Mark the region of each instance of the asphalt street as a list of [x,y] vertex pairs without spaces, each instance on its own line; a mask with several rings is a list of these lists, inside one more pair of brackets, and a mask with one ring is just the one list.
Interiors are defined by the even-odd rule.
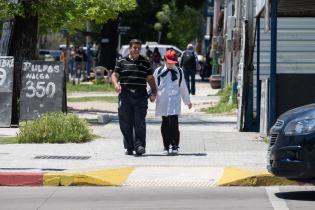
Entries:
[[183,210],[187,209],[194,210],[207,210],[211,209],[216,210],[224,209],[259,210],[286,210],[293,209],[313,210],[315,198],[315,187],[304,186],[278,187],[275,186],[271,187],[227,187],[205,188],[166,188],[104,187],[5,187],[0,187],[0,209],[3,210],[90,210],[159,210],[163,209],[168,210]]

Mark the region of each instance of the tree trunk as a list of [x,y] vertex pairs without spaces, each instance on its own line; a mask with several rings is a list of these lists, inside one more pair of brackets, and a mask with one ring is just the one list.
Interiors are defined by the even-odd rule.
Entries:
[[31,14],[30,10],[26,10],[25,17],[16,16],[15,19],[14,28],[10,45],[9,50],[9,56],[14,56],[14,76],[13,83],[14,81],[13,90],[12,112],[12,116],[11,125],[18,125],[19,121],[19,102],[21,83],[21,72],[22,68],[23,60],[28,60],[35,59],[36,46],[37,42],[38,28],[38,17]]
[[118,20],[110,20],[104,24],[103,27],[101,34],[101,39],[100,52],[99,61],[98,65],[106,67],[109,70],[113,70],[115,66],[115,63],[117,55],[117,50],[116,52],[118,41],[118,34],[117,30],[118,24]]

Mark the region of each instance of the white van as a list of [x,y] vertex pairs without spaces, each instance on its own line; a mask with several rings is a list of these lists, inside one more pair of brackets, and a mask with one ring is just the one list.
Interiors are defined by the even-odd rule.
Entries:
[[[183,51],[176,47],[177,46],[171,45],[159,44],[155,42],[147,42],[144,44],[142,44],[141,55],[146,56],[146,46],[149,46],[150,50],[153,52],[155,47],[157,47],[158,48],[160,53],[162,57],[163,58],[167,49],[171,48],[175,50],[177,53],[178,58],[180,58],[183,52]],[[124,57],[128,55],[128,53],[129,45],[122,45],[122,46],[119,51],[120,56]]]

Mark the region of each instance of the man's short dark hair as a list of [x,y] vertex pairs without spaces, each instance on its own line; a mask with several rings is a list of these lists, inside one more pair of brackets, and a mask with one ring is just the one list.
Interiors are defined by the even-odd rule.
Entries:
[[141,45],[142,44],[141,40],[137,39],[132,39],[131,41],[130,39],[129,46],[130,47],[131,47],[135,44],[137,44]]

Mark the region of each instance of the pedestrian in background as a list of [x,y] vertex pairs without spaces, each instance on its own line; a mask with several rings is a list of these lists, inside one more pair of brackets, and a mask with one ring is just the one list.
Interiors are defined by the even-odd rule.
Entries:
[[194,48],[192,44],[188,44],[186,49],[183,53],[181,58],[180,67],[183,69],[184,73],[185,80],[190,94],[195,95],[195,76],[197,69],[198,63],[198,59],[196,53],[194,52]]
[[147,83],[148,83],[152,91],[150,98],[151,102],[155,100],[157,90],[153,74],[152,69],[148,60],[140,54],[141,48],[141,41],[137,39],[132,39],[129,44],[129,54],[117,61],[112,78],[112,82],[118,95],[119,101],[118,111],[120,128],[124,138],[124,146],[126,150],[126,155],[133,155],[133,151],[135,151],[137,155],[141,155],[145,153],[146,141],[146,125],[145,118],[147,113],[148,103]]
[[89,44],[87,45],[86,54],[86,60],[85,64],[86,63],[85,67],[86,71],[86,80],[89,81],[90,81],[90,75],[92,64],[92,59],[93,59],[92,57],[91,44]]
[[153,64],[152,65],[154,71],[157,67],[161,66],[161,63],[162,57],[160,53],[158,48],[156,47],[155,46],[152,56],[152,60]]
[[146,58],[149,62],[150,60],[150,62],[151,67],[153,63],[152,62],[152,55],[153,53],[150,49],[148,45],[146,47]]
[[[81,61],[81,66],[82,80],[83,82],[87,81],[86,78],[86,69],[87,55],[84,50],[83,47],[80,47],[79,50],[80,57],[82,58]],[[81,79],[81,75],[80,73],[80,77]]]
[[172,153],[177,154],[179,146],[180,136],[178,121],[178,117],[181,112],[181,98],[185,104],[190,108],[192,107],[189,94],[185,80],[182,79],[183,75],[183,70],[176,66],[178,62],[176,51],[171,49],[166,51],[165,57],[165,65],[157,69],[154,73],[155,81],[158,87],[156,102],[156,110],[155,114],[162,117],[161,132],[163,140],[164,148],[164,153],[168,154],[170,149]]
[[60,58],[59,60],[64,63],[66,63],[66,48],[60,48],[61,51]]

